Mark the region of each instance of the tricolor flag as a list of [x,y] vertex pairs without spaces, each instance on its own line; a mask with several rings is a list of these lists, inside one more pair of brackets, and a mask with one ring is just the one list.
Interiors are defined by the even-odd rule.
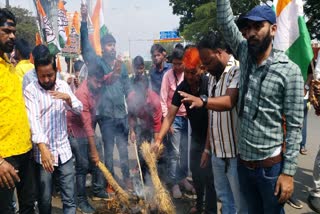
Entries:
[[301,71],[305,81],[307,77],[308,67],[311,62],[313,58],[313,53],[311,45],[311,41],[309,33],[304,19],[303,4],[302,0],[274,0],[273,2],[276,13],[277,19],[277,32],[275,36],[274,43],[274,48],[285,51],[289,58],[299,66]]
[[93,13],[92,18],[91,16],[92,23],[94,30],[92,34],[90,36],[90,41],[97,54],[101,56],[102,52],[101,50],[100,37],[104,35],[108,32],[106,25],[104,23],[104,18],[102,4],[102,0],[97,0]]
[[64,7],[64,4],[62,0],[59,0],[58,5],[58,23],[59,39],[59,43],[62,48],[66,45],[68,38],[69,34],[68,17],[67,19],[66,11]]
[[48,48],[51,54],[55,55],[56,54],[60,51],[60,47],[58,43],[57,39],[53,30],[53,29],[52,25],[47,16],[39,0],[37,0],[36,5],[37,5],[37,9],[40,17],[41,23],[41,29],[43,29],[45,35],[44,36],[48,46]]

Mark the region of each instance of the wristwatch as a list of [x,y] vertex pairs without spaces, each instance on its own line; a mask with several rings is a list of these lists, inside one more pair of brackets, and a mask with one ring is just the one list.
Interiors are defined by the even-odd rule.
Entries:
[[202,107],[206,107],[208,100],[208,99],[207,95],[203,95],[205,94],[201,95],[200,94],[200,99],[201,99],[203,103]]

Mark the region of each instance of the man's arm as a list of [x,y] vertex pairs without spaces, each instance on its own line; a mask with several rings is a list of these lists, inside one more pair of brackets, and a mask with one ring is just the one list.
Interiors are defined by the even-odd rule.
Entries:
[[302,139],[301,131],[303,120],[303,111],[304,83],[303,79],[301,75],[300,70],[296,65],[292,65],[292,67],[288,73],[287,81],[286,83],[284,95],[284,113],[286,120],[286,148],[284,154],[284,165],[281,173],[292,176],[295,174],[297,163],[297,157],[299,149],[299,145]]
[[40,121],[41,121],[41,115],[40,111],[41,111],[39,100],[36,97],[36,92],[32,90],[32,85],[29,85],[24,92],[25,103],[32,134],[32,142],[38,146],[41,156],[41,163],[44,169],[49,172],[52,173],[54,170],[53,163],[54,165],[54,158],[52,154],[48,148],[49,140],[46,135],[43,129],[42,128]]
[[246,42],[241,33],[236,25],[234,20],[234,16],[230,5],[230,0],[217,0],[217,21],[219,29],[222,31],[224,38],[229,46],[232,50],[235,57],[239,59],[239,54],[241,54],[241,43]]
[[83,57],[86,62],[91,62],[92,60],[93,59],[97,57],[97,56],[89,41],[88,31],[87,20],[88,13],[87,10],[87,6],[83,5],[81,7],[81,14],[82,18],[80,30],[81,42],[81,48]]

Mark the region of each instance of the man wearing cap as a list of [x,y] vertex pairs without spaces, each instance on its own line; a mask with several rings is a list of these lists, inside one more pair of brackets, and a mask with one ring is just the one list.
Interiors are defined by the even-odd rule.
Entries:
[[16,73],[17,73],[20,80],[22,82],[24,74],[33,69],[34,69],[34,65],[29,61],[30,57],[31,49],[29,44],[26,40],[22,39],[18,39],[15,43],[15,59],[17,59],[18,63],[16,66]]
[[113,173],[113,156],[114,146],[116,142],[119,153],[121,166],[123,177],[128,188],[131,188],[131,183],[129,177],[128,144],[128,136],[129,132],[128,117],[126,98],[128,96],[130,85],[128,74],[125,64],[120,60],[116,58],[116,49],[115,51],[116,40],[111,34],[107,34],[101,37],[100,42],[101,42],[102,56],[98,57],[95,53],[90,45],[88,38],[88,31],[86,19],[87,19],[87,9],[85,5],[82,5],[81,10],[82,17],[81,28],[81,43],[84,60],[89,63],[99,63],[103,67],[104,73],[112,76],[112,84],[103,87],[100,101],[97,105],[97,120],[99,124],[104,144],[105,157],[104,161],[109,170]]
[[[293,191],[293,178],[297,165],[297,156],[299,152],[299,145],[302,139],[301,130],[303,119],[303,90],[304,82],[299,68],[281,51],[275,50],[272,45],[272,40],[277,29],[275,12],[268,6],[257,6],[244,15],[240,21],[244,23],[242,30],[244,38],[235,23],[229,0],[217,0],[217,21],[224,35],[227,42],[240,62],[240,83],[238,105],[238,111],[240,123],[238,129],[238,142],[239,158],[238,172],[241,191],[245,192],[249,213],[284,213],[283,204],[291,195]],[[282,115],[286,118],[287,131],[285,140],[282,125]]]

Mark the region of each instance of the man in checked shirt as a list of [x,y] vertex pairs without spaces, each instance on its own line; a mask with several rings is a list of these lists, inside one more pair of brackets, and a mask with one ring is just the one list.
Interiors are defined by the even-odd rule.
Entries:
[[75,96],[67,83],[56,78],[57,74],[57,70],[54,57],[49,54],[41,55],[37,52],[48,52],[48,48],[43,45],[38,45],[32,53],[37,53],[34,58],[35,68],[37,76],[37,80],[29,84],[24,91],[24,94],[29,121],[31,126],[32,138],[34,153],[34,157],[37,164],[37,174],[39,189],[39,212],[42,214],[51,214],[51,201],[53,176],[56,176],[61,192],[64,214],[75,213],[76,209],[74,197],[74,168],[72,160],[72,153],[70,144],[68,139],[66,113],[68,109],[79,114],[82,110],[82,104]]
[[[257,6],[241,17],[244,27],[241,32],[237,28],[230,5],[230,0],[217,0],[217,22],[227,42],[232,49],[235,56],[240,62],[240,82],[238,106],[240,122],[238,132],[239,163],[238,168],[240,187],[245,193],[249,213],[284,213],[283,207],[284,203],[291,195],[293,191],[293,178],[297,165],[297,156],[299,152],[299,145],[302,139],[301,130],[303,119],[303,90],[304,82],[300,70],[284,53],[273,48],[272,41],[277,29],[275,12],[268,6]],[[286,138],[283,140],[282,115],[286,117],[287,131]]]

